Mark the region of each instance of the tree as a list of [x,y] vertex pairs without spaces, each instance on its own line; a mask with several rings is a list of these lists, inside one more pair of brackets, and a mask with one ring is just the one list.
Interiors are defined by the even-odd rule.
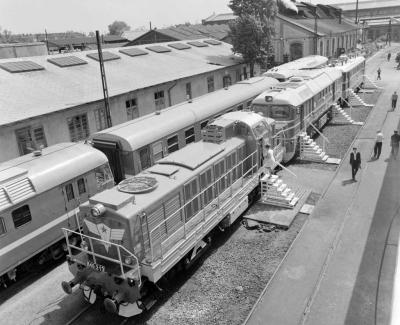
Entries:
[[240,53],[246,63],[250,64],[250,76],[254,77],[254,65],[257,63],[262,64],[267,53],[268,45],[261,24],[252,16],[246,15],[244,16],[240,16],[230,24],[230,35],[233,47],[232,50],[235,53]]
[[238,18],[230,24],[230,35],[233,45],[233,52],[242,54],[243,58],[250,66],[250,76],[254,76],[254,63],[263,64],[265,61],[272,47],[271,39],[275,32],[275,17],[278,11],[277,4],[277,0],[231,0],[229,6]]
[[130,26],[126,23],[122,21],[114,21],[112,24],[108,25],[109,33],[111,35],[119,35],[119,36],[125,31],[126,31],[130,30]]

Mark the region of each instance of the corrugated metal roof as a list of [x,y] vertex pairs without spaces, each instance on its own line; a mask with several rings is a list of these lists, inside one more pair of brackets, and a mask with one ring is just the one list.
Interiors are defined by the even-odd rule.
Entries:
[[[359,10],[368,9],[372,9],[390,7],[400,7],[400,3],[399,0],[374,0],[372,1],[359,1],[358,4],[358,8]],[[348,3],[343,3],[331,4],[331,5],[339,8],[343,10],[343,11],[347,11],[356,10],[356,2],[352,2]]]
[[[57,67],[46,59],[68,56],[72,54],[32,57],[28,59],[46,68],[45,70],[26,73],[12,74],[0,68],[0,112],[1,116],[0,125],[5,125],[29,118],[38,116],[99,100],[103,98],[102,86],[98,62],[87,59],[86,55],[94,51],[86,51],[82,52],[74,52],[74,56],[86,60],[89,64],[63,68]],[[182,51],[173,49],[168,53],[156,53],[145,50],[146,45],[132,47],[141,49],[150,53],[147,55],[132,57],[119,53],[120,49],[126,50],[131,47],[110,49],[107,50],[122,57],[118,60],[105,62],[108,87],[110,97],[174,80],[221,69],[218,65],[227,66],[235,65],[241,62],[240,58],[232,54],[231,45],[223,42],[221,45],[198,48],[193,46],[189,49]],[[19,59],[1,59],[1,63],[19,61]],[[158,43],[165,46],[169,43]]]

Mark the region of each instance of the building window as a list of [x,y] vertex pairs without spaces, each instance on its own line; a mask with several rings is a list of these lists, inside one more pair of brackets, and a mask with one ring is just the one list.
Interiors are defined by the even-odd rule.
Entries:
[[81,195],[85,193],[86,193],[86,191],[85,182],[83,178],[79,178],[77,182],[79,195]]
[[178,136],[176,135],[167,139],[168,153],[171,153],[178,150],[179,148],[178,140]]
[[237,69],[236,72],[236,82],[241,81],[240,69]]
[[87,120],[87,115],[85,114],[83,115],[78,115],[67,119],[67,122],[70,134],[71,141],[76,142],[76,141],[85,140],[89,135],[89,130]]
[[157,91],[159,92],[155,92],[154,95],[156,110],[160,110],[164,108],[165,108],[164,91]]
[[192,94],[191,83],[189,82],[190,83],[186,83],[186,97],[187,99],[191,99],[192,98]]
[[72,184],[70,183],[65,186],[66,196],[68,201],[70,201],[74,199],[75,198]]
[[107,128],[107,121],[105,108],[99,108],[94,111],[97,131],[100,131]]
[[232,84],[231,80],[231,76],[229,75],[225,75],[223,78],[223,86],[224,88],[230,86]]
[[150,155],[149,148],[148,146],[145,147],[140,149],[139,152],[141,167],[142,171],[143,170],[150,167],[151,165]]
[[6,229],[4,220],[1,216],[0,218],[0,236],[6,233]]
[[137,100],[138,99],[134,98],[126,101],[126,106],[127,118],[128,120],[132,120],[139,117],[139,113],[137,105]]
[[15,228],[18,228],[27,223],[31,221],[32,219],[29,207],[28,205],[25,205],[13,211],[12,212],[12,216]]
[[194,128],[191,128],[185,131],[185,138],[186,144],[193,143],[191,142],[195,142],[195,137]]
[[45,137],[44,130],[42,126],[36,127],[27,127],[16,130],[16,134],[18,146],[21,155],[27,154],[35,150],[40,148],[41,146],[46,147],[47,145]]
[[213,76],[209,76],[208,78],[207,76],[207,82],[208,92],[213,92],[215,90],[214,83],[214,78]]
[[336,45],[335,42],[335,38],[333,38],[332,43],[332,55],[335,56],[336,56],[336,52],[335,45]]

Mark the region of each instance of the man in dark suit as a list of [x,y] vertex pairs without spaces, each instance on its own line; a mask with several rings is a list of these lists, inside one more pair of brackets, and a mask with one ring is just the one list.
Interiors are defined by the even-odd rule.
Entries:
[[355,177],[358,170],[359,169],[361,168],[361,156],[356,147],[355,148],[354,146],[353,151],[350,155],[350,162],[352,169],[352,177],[353,181],[355,181]]

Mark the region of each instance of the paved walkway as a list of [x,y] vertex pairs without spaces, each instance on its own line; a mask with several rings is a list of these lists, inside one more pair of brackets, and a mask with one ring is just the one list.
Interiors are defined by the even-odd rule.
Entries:
[[[335,325],[340,324],[384,324],[390,313],[388,299],[391,295],[391,283],[394,266],[393,250],[387,249],[399,233],[388,235],[392,225],[398,225],[394,222],[400,198],[400,162],[387,159],[390,153],[389,137],[398,126],[400,108],[395,112],[387,113],[390,106],[390,97],[394,90],[400,91],[399,85],[400,71],[394,70],[395,62],[386,63],[386,53],[381,51],[369,60],[367,66],[367,74],[375,80],[378,65],[382,70],[382,79],[379,83],[384,89],[365,126],[360,130],[354,143],[361,153],[362,159],[362,169],[357,176],[359,182],[351,183],[351,172],[349,164],[349,151],[325,192],[271,280],[260,297],[245,323],[249,325],[258,324],[288,325],[297,324]],[[386,138],[381,157],[378,161],[370,161],[377,129],[382,129]]]

